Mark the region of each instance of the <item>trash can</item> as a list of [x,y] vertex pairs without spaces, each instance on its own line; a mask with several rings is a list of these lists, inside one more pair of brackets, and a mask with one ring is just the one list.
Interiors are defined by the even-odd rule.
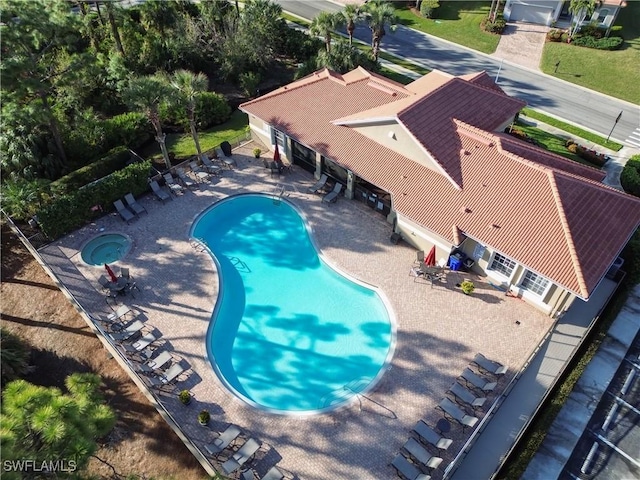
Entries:
[[458,271],[461,269],[462,265],[462,261],[458,255],[451,255],[449,258],[449,266],[450,270],[454,271]]

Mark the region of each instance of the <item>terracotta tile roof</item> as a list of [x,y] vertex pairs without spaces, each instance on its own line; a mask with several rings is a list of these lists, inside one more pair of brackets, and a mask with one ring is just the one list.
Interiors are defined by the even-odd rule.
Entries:
[[[588,297],[640,223],[640,200],[620,193],[597,182],[601,174],[504,135],[487,132],[505,121],[523,101],[504,99],[500,93],[455,77],[421,97],[397,84],[369,76],[359,70],[340,77],[323,71],[240,106],[243,110],[277,127],[299,142],[339,163],[367,181],[391,193],[395,210],[456,245],[455,232],[460,232],[500,252],[584,298]],[[348,126],[336,125],[333,121],[400,102],[405,104],[411,97],[411,105],[397,115],[449,174],[457,179],[458,188],[445,176],[385,147]]]
[[505,94],[504,90],[502,90],[486,72],[479,72],[460,76],[460,78],[468,81],[471,83],[491,89],[503,94]]

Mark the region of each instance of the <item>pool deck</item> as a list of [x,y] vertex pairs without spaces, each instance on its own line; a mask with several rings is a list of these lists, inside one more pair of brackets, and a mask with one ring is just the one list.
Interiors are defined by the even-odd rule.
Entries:
[[[39,251],[49,266],[87,311],[99,317],[111,312],[96,282],[105,269],[82,264],[79,250],[84,243],[100,233],[122,232],[134,241],[129,254],[115,265],[129,267],[140,292],[123,298],[162,339],[159,343],[176,354],[188,368],[188,376],[176,384],[176,391],[189,388],[195,399],[185,408],[173,394],[156,397],[199,451],[231,422],[263,444],[251,465],[260,476],[275,464],[290,478],[315,480],[395,478],[395,470],[389,464],[409,437],[413,425],[421,418],[433,427],[443,414],[435,408],[455,380],[478,352],[509,367],[480,413],[485,413],[554,324],[553,320],[518,299],[506,296],[476,276],[450,271],[445,282],[432,285],[415,282],[409,274],[416,250],[402,241],[398,246],[390,242],[391,227],[384,218],[363,204],[340,197],[334,205],[323,204],[321,195],[308,194],[305,189],[316,181],[311,174],[297,167],[287,175],[273,177],[251,154],[252,144],[233,151],[238,168],[226,171],[217,183],[206,183],[163,204],[150,194],[138,200],[150,213],[126,225],[117,214],[108,215]],[[303,212],[312,229],[315,242],[330,261],[357,278],[381,288],[389,301],[397,319],[397,341],[390,367],[373,390],[339,411],[308,417],[292,417],[263,413],[244,404],[223,387],[208,362],[204,341],[218,293],[218,279],[214,263],[207,252],[195,249],[189,241],[189,230],[196,216],[215,202],[230,195],[249,192],[273,192],[277,184],[287,186],[288,200]],[[443,455],[444,462],[430,474],[434,480],[441,478],[446,467],[472,434],[455,423],[447,436],[455,441]],[[474,293],[467,297],[455,285],[470,277],[477,287]],[[207,429],[197,424],[197,413],[205,407],[213,414]]]

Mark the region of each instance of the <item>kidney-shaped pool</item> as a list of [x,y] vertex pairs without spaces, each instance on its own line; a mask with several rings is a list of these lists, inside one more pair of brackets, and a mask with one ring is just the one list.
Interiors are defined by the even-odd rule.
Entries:
[[309,414],[330,410],[353,400],[355,396],[368,390],[378,381],[392,355],[395,329],[391,311],[378,291],[329,266],[319,255],[303,217],[289,202],[264,195],[249,194],[230,197],[215,204],[197,218],[190,235],[205,244],[216,260],[220,275],[220,291],[206,339],[209,358],[215,371],[227,388],[250,405],[276,413]]

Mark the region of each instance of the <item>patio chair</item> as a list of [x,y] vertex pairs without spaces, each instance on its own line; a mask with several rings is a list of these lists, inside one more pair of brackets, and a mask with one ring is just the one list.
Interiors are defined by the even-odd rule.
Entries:
[[423,473],[411,462],[405,457],[401,454],[398,454],[394,459],[391,464],[396,470],[399,477],[404,478],[408,480],[428,480],[432,477],[430,475]]
[[218,454],[228,447],[240,434],[241,432],[240,428],[235,425],[229,425],[224,432],[220,434],[210,443],[205,445],[204,447],[207,452],[212,455]]
[[266,164],[267,162],[267,167],[270,171],[271,177],[275,174],[279,175],[282,173],[282,169],[274,162],[268,162],[265,160]]
[[322,174],[317,182],[312,186],[308,188],[308,192],[311,193],[316,193],[324,187],[328,179],[328,177],[326,174]]
[[179,179],[186,188],[190,189],[197,186],[196,182],[195,182],[188,177],[186,173],[183,169],[177,169],[177,174]]
[[130,313],[133,313],[133,311],[129,306],[125,305],[121,305],[116,311],[112,313],[107,316],[107,320],[111,322],[117,321],[121,321],[124,317]]
[[260,479],[263,480],[283,480],[285,477],[283,473],[275,466],[274,466]]
[[175,181],[171,173],[169,171],[169,173],[162,174],[165,181],[165,182],[170,189],[171,192],[175,194],[184,192],[184,190],[183,186],[175,182]]
[[419,265],[424,264],[425,256],[425,255],[424,251],[420,250],[416,252],[416,259],[413,263]]
[[428,468],[432,468],[434,469],[439,466],[443,459],[439,457],[433,455],[429,452],[418,442],[414,438],[410,438],[402,447],[412,457],[420,463]]
[[454,403],[448,398],[444,398],[439,404],[436,408],[442,410],[445,416],[449,416],[453,420],[457,421],[459,423],[463,426],[463,430],[467,427],[474,427],[479,420],[478,418],[474,416],[468,415]]
[[196,161],[191,161],[189,164],[191,170],[195,176],[198,181],[208,181],[209,179],[209,173],[205,171],[198,165]]
[[159,355],[146,361],[146,362],[138,366],[138,370],[144,373],[151,373],[160,370],[173,360],[172,353],[164,349]]
[[486,397],[477,397],[470,391],[458,382],[454,382],[454,383],[447,392],[450,393],[458,400],[463,403],[469,405],[473,408],[479,408],[483,406],[486,401]]
[[476,365],[481,369],[486,372],[497,376],[505,374],[508,369],[508,367],[496,362],[490,360],[485,357],[481,353],[477,353],[472,362]]
[[234,472],[248,461],[260,448],[260,444],[252,438],[249,438],[240,448],[238,451],[233,454],[231,458],[224,462],[221,467],[223,472],[228,475]]
[[139,215],[142,213],[147,213],[148,215],[148,212],[145,207],[144,207],[137,202],[131,193],[127,193],[124,198],[127,205],[135,214]]
[[106,276],[102,275],[98,278],[98,282],[101,286],[104,292],[110,292],[110,288],[109,288],[111,283],[109,279],[106,278]]
[[492,382],[488,381],[476,374],[471,370],[466,367],[460,377],[464,380],[467,385],[471,385],[476,388],[485,392],[489,392],[495,389],[497,382]]
[[154,377],[148,377],[152,387],[160,389],[164,387],[172,384],[185,370],[178,362],[170,367],[167,371]]
[[170,194],[161,188],[155,180],[151,180],[149,183],[153,192],[157,198],[163,202],[163,203],[167,200],[173,200],[173,199]]
[[418,436],[420,440],[424,443],[429,444],[439,449],[444,451],[448,449],[451,444],[454,443],[452,439],[445,438],[441,436],[432,429],[423,421],[419,420],[414,427],[413,430]]
[[342,190],[343,186],[341,183],[336,182],[336,183],[332,191],[323,197],[322,202],[325,203],[332,203],[336,201],[338,197]]
[[124,221],[128,223],[135,218],[135,214],[126,207],[125,206],[121,200],[116,200],[113,204],[117,211],[120,215]]
[[114,333],[109,333],[110,338],[115,341],[123,341],[127,340],[144,328],[144,324],[140,320],[136,320],[130,324],[119,331]]
[[208,172],[209,173],[213,175],[218,175],[222,173],[222,170],[220,166],[214,165],[206,155],[202,155],[201,159],[203,166]]

